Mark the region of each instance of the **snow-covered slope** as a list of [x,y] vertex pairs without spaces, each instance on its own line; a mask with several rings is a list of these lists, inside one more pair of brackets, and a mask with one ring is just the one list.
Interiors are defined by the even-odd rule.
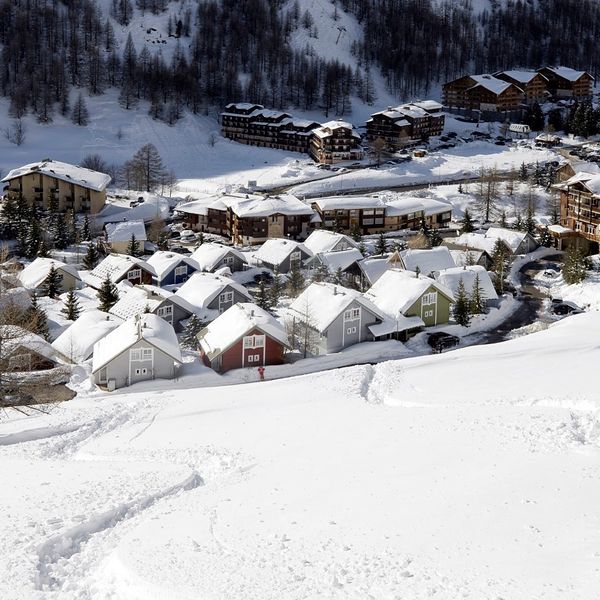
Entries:
[[185,599],[189,598],[286,599],[442,598],[527,600],[559,597],[595,600],[599,588],[597,499],[600,494],[600,401],[592,374],[600,356],[597,335],[600,313],[569,317],[543,332],[509,342],[431,356],[271,382],[178,392],[176,383],[159,391],[80,399],[57,408],[51,415],[0,423],[1,516],[0,595],[11,600],[54,598]]

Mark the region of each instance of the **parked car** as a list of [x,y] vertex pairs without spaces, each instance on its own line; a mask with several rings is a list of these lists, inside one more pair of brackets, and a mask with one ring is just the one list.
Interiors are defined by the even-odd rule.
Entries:
[[429,334],[427,340],[428,345],[432,348],[434,353],[441,353],[443,350],[454,347],[459,344],[460,340],[457,336],[441,331]]
[[187,255],[191,255],[192,251],[188,248],[181,246],[170,246],[170,251],[178,253]]
[[552,306],[552,312],[556,315],[567,315],[580,314],[584,312],[578,307],[572,303],[565,301],[564,302],[554,303]]
[[189,243],[192,242],[196,241],[196,234],[191,230],[182,230],[179,238],[181,242]]

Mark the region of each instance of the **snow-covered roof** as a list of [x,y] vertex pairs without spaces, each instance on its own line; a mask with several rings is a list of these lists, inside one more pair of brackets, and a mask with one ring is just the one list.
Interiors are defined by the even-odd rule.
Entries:
[[413,271],[391,269],[386,271],[370,289],[365,293],[365,297],[378,307],[384,313],[393,319],[407,310],[432,286],[438,291],[453,301],[452,292],[431,278],[420,275],[418,278]]
[[578,172],[570,178],[564,182],[563,186],[568,186],[573,185],[579,183],[583,184],[591,193],[596,194],[600,194],[600,174],[592,174],[584,172]]
[[458,250],[450,249],[450,253],[457,267],[460,267],[471,264],[476,264],[481,258],[484,252],[480,250]]
[[427,276],[434,272],[456,266],[448,248],[444,246],[440,246],[429,249],[409,249],[399,252],[406,269],[410,271],[416,271],[417,267],[420,273]]
[[312,232],[304,242],[304,244],[309,250],[315,254],[333,251],[336,245],[343,241],[352,247],[357,248],[359,245],[353,239],[346,235],[322,229],[317,229]]
[[228,255],[233,255],[245,263],[247,262],[246,258],[243,253],[235,248],[216,243],[208,242],[204,242],[192,253],[191,257],[196,263],[201,271],[211,271]]
[[314,254],[303,244],[294,240],[282,239],[269,239],[264,243],[254,255],[255,259],[261,262],[276,266],[284,262],[291,253],[298,250],[302,251],[306,255],[310,257]]
[[460,281],[462,280],[468,295],[472,294],[475,282],[476,276],[479,276],[479,282],[483,300],[496,300],[498,297],[489,274],[482,265],[471,265],[471,266],[457,267],[446,269],[439,272],[436,276],[437,281],[449,289],[456,295]]
[[554,67],[547,67],[548,71],[549,71],[562,78],[571,82],[574,82],[581,78],[582,76],[588,74],[584,71],[580,71],[567,67],[559,66]]
[[467,249],[475,249],[487,252],[487,254],[491,256],[494,250],[496,240],[493,238],[487,238],[484,233],[472,232],[464,233],[451,241],[454,246],[463,246]]
[[559,136],[544,132],[544,133],[539,134],[535,139],[535,141],[544,142],[549,142],[556,143],[560,142],[560,138]]
[[143,220],[134,220],[132,221],[125,221],[114,223],[107,223],[105,226],[107,241],[110,243],[125,242],[129,242],[134,235],[137,241],[146,241],[147,238],[145,225]]
[[284,326],[268,312],[252,303],[237,303],[219,316],[200,332],[198,338],[201,347],[211,360],[223,353],[245,335],[253,330],[258,329],[284,346],[290,347]]
[[33,290],[39,287],[46,279],[53,265],[57,271],[67,273],[79,281],[80,279],[78,272],[73,266],[65,264],[64,262],[49,258],[38,257],[29,264],[19,273],[18,278],[23,287],[29,290]]
[[181,212],[186,214],[207,215],[209,209],[225,211],[227,207],[223,202],[220,197],[213,195],[207,195],[206,197],[189,202],[184,202],[180,203],[175,207],[175,211]]
[[525,84],[529,83],[535,76],[540,75],[537,71],[525,70],[509,70],[498,73],[498,75],[503,75],[520,83]]
[[469,77],[477,83],[474,87],[480,86],[497,95],[501,94],[509,88],[513,84],[509,83],[497,78],[492,75],[488,74],[484,74],[480,75],[472,75]]
[[33,163],[11,170],[2,180],[3,182],[34,173],[39,173],[87,188],[97,191],[103,191],[111,181],[111,177],[106,174],[66,163],[48,159],[39,162]]
[[221,201],[233,211],[239,218],[255,218],[266,217],[277,214],[290,215],[313,215],[313,209],[295,196],[288,194],[283,194],[275,196],[249,195],[240,197],[231,195],[222,197]]
[[48,342],[38,335],[18,326],[12,325],[0,325],[0,337],[3,341],[0,345],[0,359],[5,360],[21,347],[38,354],[50,361],[55,362],[66,362],[66,356],[64,356]]
[[554,233],[559,235],[564,234],[573,234],[574,232],[573,230],[567,227],[557,224],[551,224],[546,228],[550,231]]
[[370,284],[373,285],[381,276],[386,271],[392,267],[392,266],[387,258],[367,258],[357,263]]
[[95,309],[88,309],[61,334],[52,344],[55,349],[74,363],[78,363],[87,360],[92,354],[94,344],[105,336],[122,323],[121,319],[117,317]]
[[511,229],[496,227],[490,227],[486,232],[485,237],[494,240],[501,239],[510,249],[514,254],[518,249],[519,247],[527,237],[529,233]]
[[114,315],[124,320],[149,312],[153,312],[162,302],[164,298],[155,297],[151,298],[145,290],[135,286],[130,288],[124,293],[120,294],[119,299],[110,309],[110,314]]
[[399,199],[388,202],[386,206],[386,216],[400,216],[407,215],[412,213],[421,212],[425,213],[425,206],[422,198],[399,198]]
[[353,125],[347,122],[334,120],[324,123],[319,127],[314,129],[313,133],[320,138],[325,138],[333,134],[334,129],[344,128],[349,129],[351,132],[352,137],[360,139],[360,136],[356,130],[354,130]]
[[323,211],[329,210],[360,209],[385,208],[386,204],[382,198],[374,196],[333,196],[329,197],[316,198],[312,201]]
[[178,340],[173,327],[157,315],[146,313],[137,318],[132,318],[124,322],[94,345],[92,372],[94,373],[132,346],[137,342],[142,339],[152,346],[160,350],[177,362],[182,363],[182,358]]
[[424,208],[425,216],[431,216],[439,214],[450,211],[452,211],[452,205],[448,203],[438,200],[431,198],[423,197],[425,198],[420,198],[421,203]]
[[330,273],[335,274],[340,269],[343,271],[353,264],[362,260],[364,255],[356,248],[352,248],[347,250],[330,252],[317,253],[312,261],[317,259],[327,268]]
[[412,104],[429,112],[432,111],[440,111],[443,109],[443,105],[437,101],[431,100],[424,100],[422,101],[416,101],[412,103]]
[[176,291],[175,295],[185,300],[194,307],[198,309],[204,310],[224,289],[228,287],[236,291],[251,302],[253,299],[247,289],[233,279],[211,273],[201,272],[196,272]]
[[160,280],[176,267],[185,264],[197,270],[200,268],[197,262],[193,258],[178,253],[166,251],[157,251],[147,260],[147,264],[154,268],[157,278]]
[[133,257],[128,255],[112,253],[104,258],[89,274],[95,281],[96,284],[105,280],[107,276],[110,277],[111,281],[115,282],[126,274],[131,268],[141,268],[156,276],[156,272],[154,268],[145,261]]
[[227,110],[228,109],[235,108],[241,110],[248,110],[253,108],[257,108],[262,109],[265,107],[263,105],[251,103],[243,102],[237,102],[235,103],[230,103],[226,105]]
[[368,328],[375,338],[382,336],[414,329],[426,326],[424,322],[419,316],[412,316],[408,317],[403,315],[397,315],[395,319],[386,318],[383,322],[369,325]]
[[288,309],[291,315],[304,321],[309,321],[311,326],[320,332],[324,332],[333,322],[349,305],[355,301],[381,319],[385,319],[385,315],[368,299],[363,296],[359,291],[334,284],[325,282],[313,282],[291,304]]

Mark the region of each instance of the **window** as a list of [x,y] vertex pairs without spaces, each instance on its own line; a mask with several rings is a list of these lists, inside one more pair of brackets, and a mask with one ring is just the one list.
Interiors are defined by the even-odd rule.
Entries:
[[428,310],[424,312],[424,318],[433,317],[434,311],[432,310]]
[[135,374],[136,376],[143,375],[147,375],[148,373],[148,369],[146,368],[136,368],[135,370]]
[[175,276],[187,275],[188,271],[188,269],[187,265],[182,265],[184,266],[179,266],[175,268]]
[[301,252],[299,251],[295,251],[290,254],[290,261],[299,261],[301,258]]
[[357,332],[357,328],[355,327],[350,327],[346,329],[346,334],[349,335],[354,334]]
[[247,359],[249,363],[258,362],[260,362],[260,356],[259,354],[256,354],[252,355],[248,355]]
[[234,257],[228,256],[223,261],[224,264],[228,266],[232,266],[234,263]]
[[423,305],[427,305],[436,304],[437,302],[437,292],[432,292],[430,293],[424,294],[422,298],[422,303]]
[[159,317],[163,317],[172,315],[173,311],[173,306],[171,305],[166,305],[168,306],[160,307],[157,312]]
[[250,336],[245,336],[243,343],[245,349],[254,348],[260,348],[264,347],[265,343],[265,335],[252,335]]
[[130,350],[130,357],[131,361],[145,361],[153,359],[153,348],[138,348]]
[[130,280],[141,278],[141,269],[132,269],[132,270],[128,272],[127,278]]
[[356,320],[360,318],[360,308],[356,308],[354,309],[346,310],[344,313],[344,321],[347,321]]
[[229,303],[233,301],[233,292],[225,292],[220,294],[219,298],[219,302],[222,303]]
[[374,219],[370,218],[367,219],[363,218],[363,225],[367,226],[368,225],[373,225],[374,223]]

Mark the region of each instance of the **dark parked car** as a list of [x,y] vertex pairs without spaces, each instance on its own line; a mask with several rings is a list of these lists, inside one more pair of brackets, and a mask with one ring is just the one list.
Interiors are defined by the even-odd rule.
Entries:
[[580,314],[585,311],[583,311],[575,305],[571,303],[567,302],[560,302],[552,304],[552,312],[556,315],[565,315]]
[[433,350],[434,353],[440,353],[444,350],[455,346],[459,344],[460,340],[457,336],[444,332],[435,332],[428,335],[427,341],[429,345]]

